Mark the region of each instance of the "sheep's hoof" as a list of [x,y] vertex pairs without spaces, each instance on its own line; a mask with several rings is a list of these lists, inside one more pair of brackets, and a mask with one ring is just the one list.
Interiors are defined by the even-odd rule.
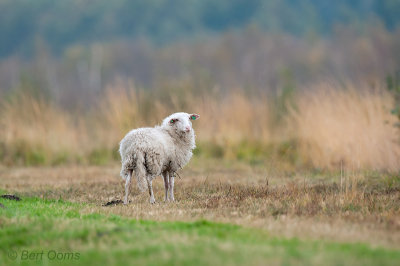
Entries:
[[123,204],[126,205],[128,204],[128,201],[124,201]]
[[150,200],[150,204],[155,204],[156,202],[154,198],[151,198]]

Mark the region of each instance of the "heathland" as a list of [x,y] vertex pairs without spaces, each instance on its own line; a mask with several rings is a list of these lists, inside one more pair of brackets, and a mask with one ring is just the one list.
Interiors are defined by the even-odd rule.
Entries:
[[[323,1],[125,1],[7,1],[0,1],[0,34],[8,37],[0,40],[0,195],[10,194],[0,199],[0,265],[96,265],[101,264],[194,265],[289,265],[400,265],[400,55],[399,4],[395,1],[337,1],[328,9]],[[157,204],[149,205],[147,193],[133,189],[128,207],[119,204],[125,187],[119,175],[118,143],[130,129],[158,125],[166,115],[179,111],[199,113],[201,118],[193,123],[197,145],[192,159],[176,179],[176,202],[164,204],[161,178],[153,182]]]
[[[188,168],[180,173],[181,179],[176,179],[176,203],[163,203],[163,186],[160,178],[155,181],[154,186],[157,203],[153,205],[149,204],[147,195],[134,187],[129,206],[105,204],[122,198],[124,185],[118,174],[118,166],[91,166],[26,168],[2,169],[0,174],[2,193],[18,194],[22,201],[0,199],[1,251],[0,262],[10,265],[22,263],[94,265],[101,261],[116,265],[128,261],[150,265],[192,265],[193,261],[198,264],[251,265],[269,264],[334,265],[340,264],[363,265],[396,265],[399,261],[400,232],[399,214],[400,184],[398,176],[374,172],[356,172],[348,171],[324,173],[299,172],[295,173],[278,172],[274,166],[250,166],[246,163],[195,159]],[[43,258],[29,261],[21,254],[26,250],[32,253],[44,252]],[[11,251],[18,255],[14,262],[7,255]],[[54,259],[54,252],[60,253],[59,259]]]

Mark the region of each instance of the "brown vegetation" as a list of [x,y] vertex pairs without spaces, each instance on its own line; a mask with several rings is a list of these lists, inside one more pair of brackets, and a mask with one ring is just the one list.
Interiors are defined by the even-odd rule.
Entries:
[[358,87],[347,83],[347,89],[323,83],[305,92],[272,99],[265,95],[251,96],[239,90],[226,94],[218,92],[197,95],[185,90],[177,94],[155,94],[135,89],[133,85],[116,85],[107,89],[100,97],[99,102],[88,112],[82,113],[68,112],[47,101],[25,94],[20,94],[10,100],[1,102],[0,131],[0,157],[3,164],[8,165],[32,164],[37,165],[50,165],[68,163],[104,164],[120,159],[117,150],[119,141],[131,128],[157,125],[167,114],[181,110],[194,111],[201,114],[201,119],[194,126],[196,130],[198,147],[196,156],[210,158],[221,158],[245,160],[252,163],[262,164],[271,159],[293,166],[309,166],[321,168],[336,169],[343,165],[350,169],[377,169],[395,171],[400,169],[400,159],[399,132],[393,125],[397,119],[389,112],[393,105],[393,100],[389,93],[383,90],[371,90],[366,85]]
[[1,184],[0,188],[23,197],[37,197],[85,203],[83,212],[98,212],[121,215],[138,219],[191,221],[201,219],[240,224],[265,228],[273,235],[308,238],[356,242],[367,242],[373,245],[382,245],[400,248],[400,185],[398,177],[389,175],[345,171],[323,176],[308,173],[296,174],[286,174],[282,172],[272,171],[262,167],[250,167],[246,164],[237,163],[232,167],[223,166],[224,161],[194,161],[186,170],[181,173],[182,179],[176,179],[176,203],[163,203],[163,185],[161,179],[155,179],[154,188],[157,204],[149,205],[147,193],[140,193],[135,186],[130,197],[131,203],[127,206],[120,205],[103,206],[106,202],[120,200],[123,195],[123,181],[118,176],[118,166],[112,167],[26,168],[2,170],[0,174]]
[[292,109],[289,118],[289,124],[292,128],[293,138],[298,140],[298,152],[303,159],[311,162],[313,166],[337,169],[343,164],[351,168],[365,168],[386,169],[394,171],[400,169],[400,159],[399,130],[394,125],[397,119],[390,111],[390,106],[393,106],[393,99],[389,94],[379,90],[369,91],[360,91],[348,84],[347,90],[339,90],[335,87],[327,84],[318,85],[318,90],[314,89],[299,98],[296,102],[296,108]]

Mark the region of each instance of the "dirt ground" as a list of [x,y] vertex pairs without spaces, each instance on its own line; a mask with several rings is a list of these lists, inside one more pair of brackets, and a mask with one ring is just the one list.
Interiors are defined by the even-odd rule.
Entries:
[[235,165],[212,164],[195,164],[180,172],[181,180],[177,177],[175,183],[175,203],[163,203],[164,191],[162,179],[158,177],[153,183],[157,204],[150,205],[148,193],[139,193],[134,183],[128,206],[120,205],[103,206],[106,202],[123,199],[124,183],[119,176],[119,166],[95,167],[80,166],[31,168],[0,168],[0,188],[8,193],[15,193],[23,198],[31,196],[84,203],[81,208],[83,212],[100,212],[147,220],[172,220],[189,221],[204,219],[266,229],[274,236],[295,237],[310,239],[326,239],[343,242],[365,242],[375,246],[383,246],[393,248],[400,248],[400,190],[397,185],[398,177],[389,178],[385,175],[351,174],[290,174],[242,164]]

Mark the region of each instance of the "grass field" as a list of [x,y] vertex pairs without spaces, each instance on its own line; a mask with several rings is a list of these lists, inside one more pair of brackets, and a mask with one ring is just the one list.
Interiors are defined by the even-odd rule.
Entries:
[[0,199],[0,261],[0,265],[46,265],[50,264],[79,265],[118,264],[122,263],[156,265],[191,265],[195,262],[201,265],[285,265],[289,264],[318,265],[399,265],[400,259],[400,176],[378,172],[341,171],[325,173],[321,172],[285,172],[273,167],[254,166],[226,161],[194,161],[181,173],[182,179],[176,179],[176,203],[163,203],[163,185],[160,178],[154,182],[157,204],[149,205],[147,193],[139,194],[137,188],[133,189],[130,205],[102,206],[106,202],[122,198],[123,182],[118,176],[118,166],[91,167],[77,166],[49,168],[0,168],[1,194],[15,194],[21,197],[21,201]]
[[[271,265],[400,265],[400,19],[400,0],[340,1],[330,8],[328,1],[275,0],[191,1],[156,0],[150,1],[57,1],[0,0],[0,10],[7,10],[7,15],[0,15],[0,29],[7,37],[0,40],[0,265]],[[171,172],[176,165],[184,167],[175,179],[175,202],[164,202],[164,183],[159,177],[152,183],[157,204],[150,204],[148,192],[140,193],[134,180],[128,205],[121,204],[126,187],[120,176],[121,156],[119,150],[121,141],[132,129],[156,127],[164,122],[173,128],[185,121],[165,119],[176,112],[200,115],[192,122],[196,147],[184,142],[183,132],[169,133],[173,141],[158,140],[162,143],[151,148],[153,137],[140,136],[133,141],[123,165],[136,168],[142,163],[136,148],[143,152],[145,172],[152,173],[153,153],[166,157],[161,169]],[[174,159],[188,154],[169,145],[173,143],[192,150],[191,162],[186,166]],[[302,21],[295,20],[302,11]]]

